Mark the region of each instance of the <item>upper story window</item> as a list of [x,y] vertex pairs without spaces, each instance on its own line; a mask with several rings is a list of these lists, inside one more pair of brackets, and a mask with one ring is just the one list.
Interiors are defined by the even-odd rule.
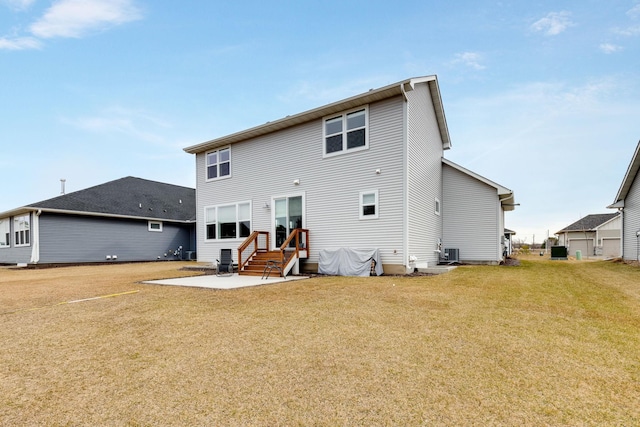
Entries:
[[2,218],[4,219],[0,219],[0,248],[5,248],[10,246],[10,223],[9,218]]
[[30,243],[30,214],[19,216],[14,217],[14,230],[15,240],[14,242],[15,246],[28,246]]
[[368,148],[368,108],[366,107],[354,110],[338,115],[328,117],[324,119],[323,126],[323,137],[324,143],[323,156],[326,157],[353,151],[363,150]]
[[206,153],[206,166],[207,180],[213,180],[230,176],[231,174],[230,166],[231,160],[230,147],[226,147],[218,150],[212,151]]
[[250,202],[237,203],[239,204],[212,206],[205,208],[205,240],[247,238],[251,233],[251,206]]

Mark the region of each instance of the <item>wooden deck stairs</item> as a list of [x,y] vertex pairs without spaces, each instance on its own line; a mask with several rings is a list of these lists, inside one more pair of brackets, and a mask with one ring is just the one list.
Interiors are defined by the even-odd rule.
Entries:
[[[294,229],[286,240],[279,249],[273,250],[269,250],[269,236],[268,232],[255,231],[238,249],[238,272],[241,275],[254,276],[262,276],[267,272],[272,276],[276,275],[286,277],[287,274],[297,266],[300,259],[308,257],[309,234],[307,229]],[[278,266],[272,269],[266,268],[269,263],[272,266]]]

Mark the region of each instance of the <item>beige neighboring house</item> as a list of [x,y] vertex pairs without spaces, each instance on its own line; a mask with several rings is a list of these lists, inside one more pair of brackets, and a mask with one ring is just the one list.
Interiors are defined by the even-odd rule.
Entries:
[[592,214],[584,217],[570,225],[555,233],[558,238],[558,245],[568,247],[568,254],[571,256],[576,256],[576,252],[580,251],[583,256],[602,256],[605,258],[615,258],[621,256],[621,235],[622,221],[619,213],[608,213],[606,214]]

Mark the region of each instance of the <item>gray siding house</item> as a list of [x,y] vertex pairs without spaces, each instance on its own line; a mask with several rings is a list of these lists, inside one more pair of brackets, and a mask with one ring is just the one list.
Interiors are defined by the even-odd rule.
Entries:
[[580,251],[582,256],[602,256],[606,258],[615,258],[620,256],[621,250],[621,219],[619,213],[608,213],[606,214],[592,214],[584,217],[555,233],[558,238],[558,244],[567,247],[569,255],[576,256],[576,251]]
[[[442,158],[451,143],[436,76],[413,78],[243,131],[185,148],[196,157],[197,227],[198,262],[212,262],[223,248],[240,249],[234,259],[244,270],[242,255],[248,239],[255,239],[257,232],[270,243],[262,243],[264,250],[283,250],[282,243],[294,230],[304,230],[304,242],[292,246],[302,250],[293,267],[317,272],[320,252],[345,248],[377,250],[385,273],[407,273],[417,268],[437,265],[445,248],[459,248],[461,261],[495,263],[503,261],[504,210],[513,210],[513,192]],[[482,212],[465,206],[463,199],[483,205]]]
[[505,236],[505,211],[514,209],[514,197],[512,191],[498,184],[460,166],[446,159],[442,159],[443,163],[443,198],[447,202],[443,204],[443,232],[447,246],[460,249],[460,260],[471,263],[494,263],[501,260],[505,253],[510,253],[509,243]]
[[117,180],[22,207],[0,214],[0,264],[33,264],[144,261],[184,258],[195,252],[195,189],[130,177]]
[[622,256],[625,261],[640,261],[640,180],[638,172],[640,169],[640,142],[639,141],[613,204],[607,207],[620,210],[622,221]]

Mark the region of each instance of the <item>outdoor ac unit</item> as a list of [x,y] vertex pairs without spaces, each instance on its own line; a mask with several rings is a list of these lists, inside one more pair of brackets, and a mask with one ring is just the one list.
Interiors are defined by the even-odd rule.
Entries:
[[194,251],[185,251],[184,254],[183,259],[186,260],[196,260],[196,252]]
[[458,262],[460,261],[459,254],[459,249],[457,248],[445,248],[444,250],[444,254],[443,261],[451,263]]

